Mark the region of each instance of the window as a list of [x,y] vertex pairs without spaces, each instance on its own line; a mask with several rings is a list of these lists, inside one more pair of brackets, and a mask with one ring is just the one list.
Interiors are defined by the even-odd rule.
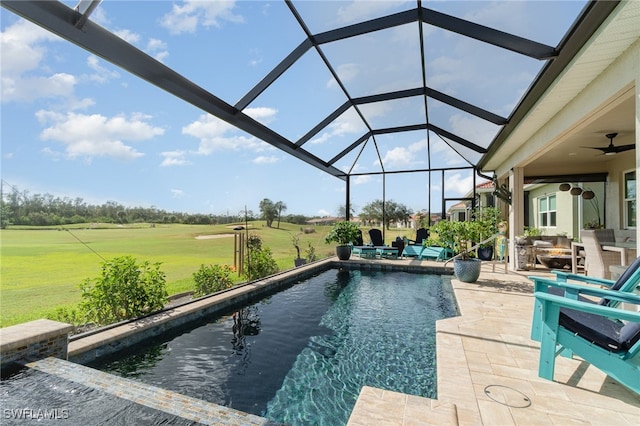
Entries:
[[624,173],[624,198],[623,202],[624,220],[624,227],[627,229],[636,227],[636,170]]
[[549,195],[538,198],[538,211],[539,227],[556,227],[556,195]]

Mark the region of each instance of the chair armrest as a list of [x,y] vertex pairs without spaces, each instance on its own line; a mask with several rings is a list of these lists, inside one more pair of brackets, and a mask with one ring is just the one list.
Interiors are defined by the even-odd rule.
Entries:
[[587,276],[560,271],[550,271],[555,274],[558,281],[555,281],[548,278],[536,276],[529,276],[528,278],[532,281],[536,282],[541,280],[553,282],[567,282],[568,280],[572,280],[592,284],[599,285],[607,287],[611,287],[615,281],[611,280],[594,277]]
[[[565,290],[564,291],[565,295],[573,299],[577,299],[579,295],[584,295],[593,296],[610,300],[620,301],[621,295],[628,295],[632,293],[624,292],[615,290],[613,291],[594,286],[588,286],[583,284],[577,283],[562,282],[545,279],[539,279],[534,282],[534,293],[542,293],[549,294],[548,287],[553,287]],[[639,296],[631,294],[635,297]]]
[[[595,304],[589,303],[541,292],[535,292],[534,297],[538,300],[553,304],[558,306],[607,317],[609,318],[633,322],[640,323],[640,312],[626,310]],[[602,297],[613,298],[615,297],[622,302],[633,304],[640,305],[640,296],[628,293],[621,293],[613,291],[603,290],[598,290],[602,293]]]

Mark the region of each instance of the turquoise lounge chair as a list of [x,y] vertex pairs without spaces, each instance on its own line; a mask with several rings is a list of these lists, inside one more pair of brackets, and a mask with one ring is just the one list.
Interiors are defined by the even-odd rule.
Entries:
[[577,299],[581,295],[600,297],[605,300],[628,303],[640,306],[640,296],[624,292],[607,290],[579,285],[565,284],[565,291],[571,298],[540,291],[534,293],[536,305],[540,309],[541,333],[541,343],[538,376],[553,381],[556,355],[560,354],[577,355],[636,393],[640,394],[640,312],[630,311]]
[[640,258],[637,258],[616,281],[601,279],[557,271],[555,280],[539,277],[530,277],[535,286],[535,301],[532,325],[531,338],[541,342],[539,376],[553,381],[555,357],[560,354],[571,358],[575,353],[634,391],[640,393],[640,313],[615,308],[622,302],[640,305],[640,296],[631,293],[640,286]]
[[404,248],[402,252],[402,257],[416,257],[421,260],[421,254],[424,249],[424,240],[428,238],[429,235],[427,230],[424,228],[419,228],[416,232],[416,239],[412,240],[405,238],[404,242],[405,242]]
[[357,255],[361,258],[375,258],[377,254],[375,247],[368,245],[363,245],[362,231],[358,229],[358,235],[354,244],[351,248],[351,251],[354,256]]
[[[632,292],[640,286],[640,258],[637,258],[616,281],[586,276],[560,271],[552,271],[556,276],[556,280],[537,276],[530,276],[529,278],[534,284],[534,293],[541,292],[575,299],[588,303],[596,303],[605,306],[616,307],[619,301],[607,299],[595,300],[591,298],[580,297],[578,293],[572,290],[577,285],[586,285],[603,287],[610,290],[627,293]],[[536,300],[533,314],[531,336],[533,340],[540,341],[541,337],[541,307]],[[565,316],[565,312],[561,309],[561,316]],[[572,284],[568,283],[571,281],[575,282]]]
[[434,246],[427,246],[429,247],[424,247],[422,251],[419,256],[419,260],[424,258],[429,259],[434,259],[437,261],[443,261],[448,259],[453,256],[453,252],[449,249],[444,247]]

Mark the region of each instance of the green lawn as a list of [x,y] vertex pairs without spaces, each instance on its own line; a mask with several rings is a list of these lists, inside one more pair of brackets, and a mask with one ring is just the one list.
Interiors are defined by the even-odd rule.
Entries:
[[[202,238],[195,237],[222,235],[234,232],[230,225],[160,225],[152,226],[136,224],[129,226],[104,225],[89,230],[88,225],[69,227],[69,231],[60,228],[34,229],[8,229],[0,231],[1,250],[0,257],[0,326],[3,327],[45,317],[60,307],[72,307],[80,301],[79,285],[84,279],[98,277],[103,260],[124,255],[131,255],[140,261],[161,262],[161,270],[166,273],[169,295],[193,289],[192,274],[203,264],[224,264],[233,265],[234,253],[234,237]],[[279,229],[266,227],[263,222],[252,222],[249,231],[262,236],[265,246],[270,248],[281,270],[292,269],[296,253],[290,237],[300,231],[300,226],[282,222]],[[334,254],[334,247],[324,243],[324,238],[330,227],[316,227],[317,233],[301,234],[301,250],[306,249],[308,240],[315,247],[317,256],[323,258]]]

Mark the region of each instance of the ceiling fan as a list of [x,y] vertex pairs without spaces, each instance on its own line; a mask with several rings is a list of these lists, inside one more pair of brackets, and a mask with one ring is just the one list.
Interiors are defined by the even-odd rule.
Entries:
[[613,143],[613,139],[617,136],[618,133],[610,133],[605,135],[609,140],[610,144],[606,147],[587,147],[585,148],[597,149],[602,151],[604,155],[615,155],[618,153],[630,150],[635,149],[635,144],[616,146],[615,147]]

